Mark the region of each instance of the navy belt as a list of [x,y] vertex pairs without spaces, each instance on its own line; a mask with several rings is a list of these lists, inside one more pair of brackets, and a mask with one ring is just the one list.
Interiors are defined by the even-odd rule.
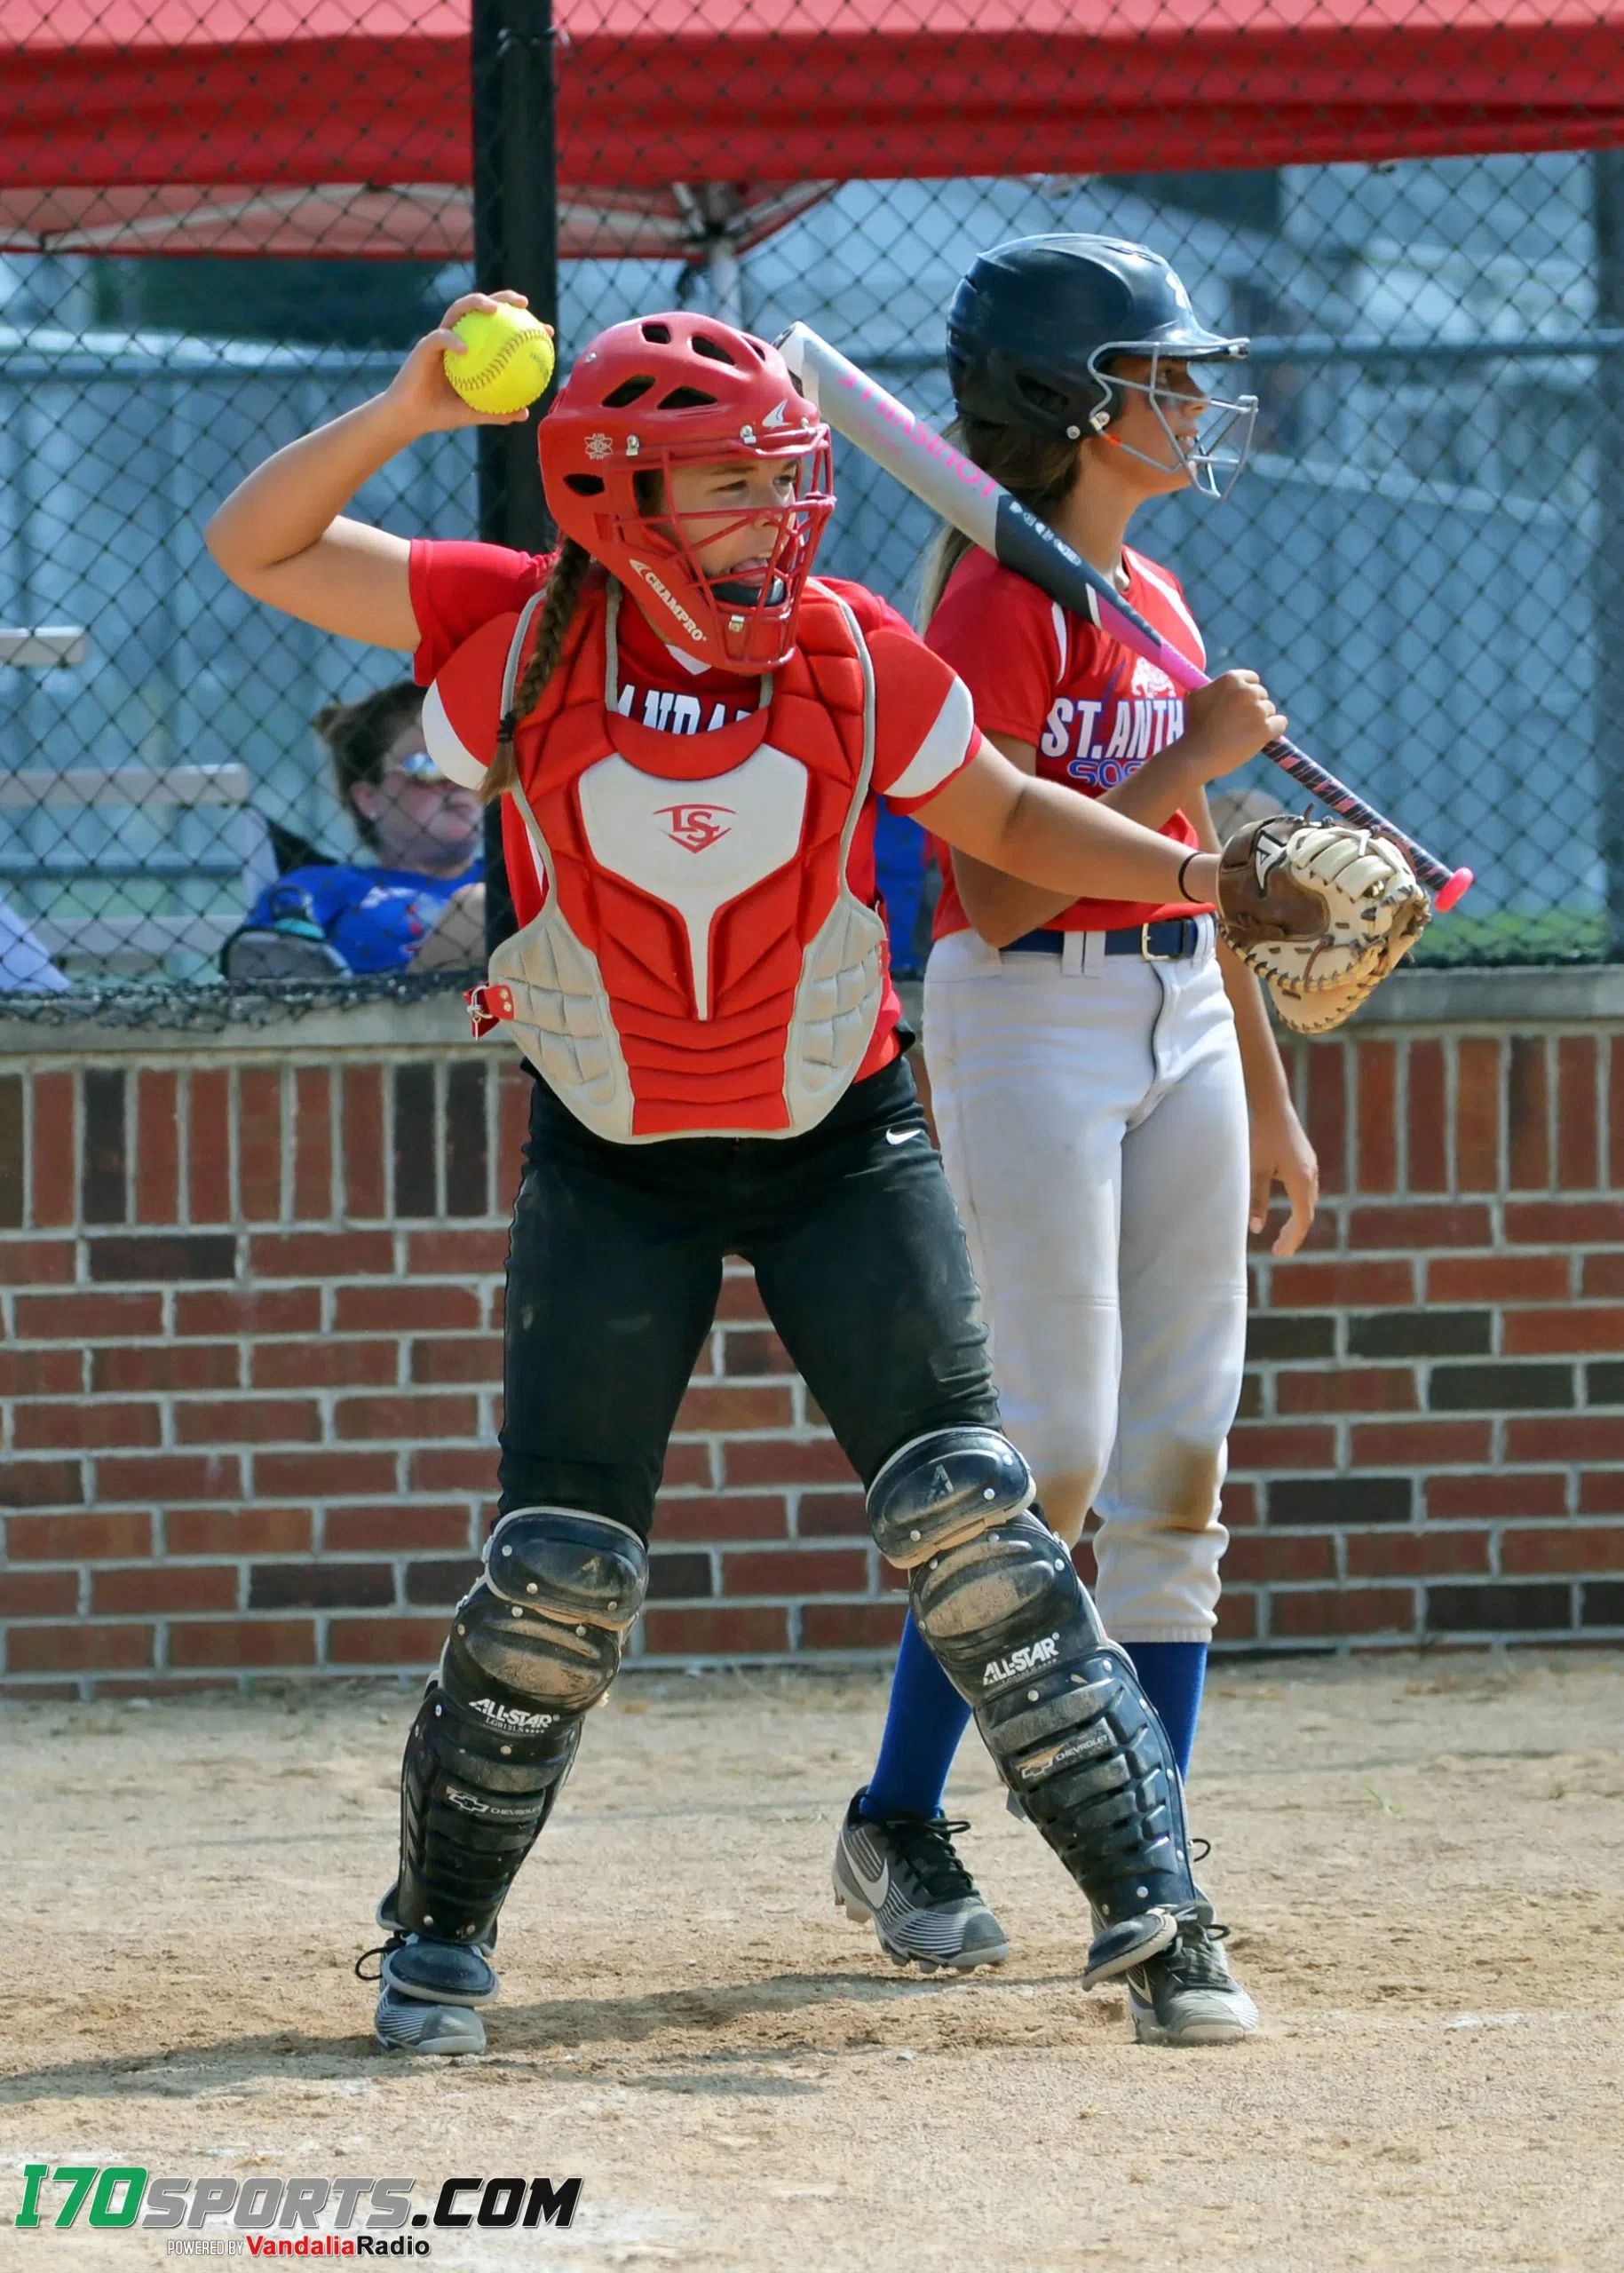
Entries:
[[[1109,956],[1130,955],[1146,961],[1180,960],[1194,955],[1200,948],[1203,934],[1200,918],[1168,918],[1142,924],[1107,930],[1095,936],[1103,939],[1105,954]],[[1040,929],[1007,942],[1002,952],[1061,954],[1068,934],[1058,929]]]

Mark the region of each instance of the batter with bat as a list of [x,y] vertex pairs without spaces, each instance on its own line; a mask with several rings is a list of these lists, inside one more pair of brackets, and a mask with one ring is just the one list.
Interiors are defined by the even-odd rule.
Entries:
[[[1226,1541],[1218,1498],[1243,1374],[1247,1227],[1262,1230],[1275,1181],[1291,1202],[1273,1252],[1296,1251],[1316,1210],[1317,1162],[1293,1107],[1257,978],[1216,937],[1211,914],[1166,899],[1049,892],[947,845],[926,988],[926,1041],[941,1148],[986,1305],[1006,1422],[1032,1460],[1047,1520],[1071,1544],[1097,1511],[1097,1600],[1108,1632],[1127,1649],[1187,1771]],[[1125,542],[1138,507],[1184,488],[1226,496],[1246,455],[1256,401],[1223,399],[1213,377],[1246,348],[1204,328],[1169,265],[1146,248],[1096,236],[1051,234],[1002,245],[976,262],[951,305],[947,353],[963,453],[1050,528],[1168,644],[1200,663],[1202,644],[1176,577]],[[1141,822],[1183,849],[1217,847],[1204,789],[1282,734],[1287,722],[1256,672],[1239,669],[1184,693],[1166,670],[949,527],[929,564],[923,607],[928,641],[970,689],[982,732],[1018,771]],[[911,1625],[906,1630],[878,1765],[852,1804],[834,1861],[836,1897],[875,1928],[892,1955],[963,1967],[1002,1958],[1005,1937],[965,1872],[950,1863],[941,1795],[966,1712]],[[1256,2007],[1229,1971],[1208,1905],[1186,1912],[1175,1943],[1128,1974],[1132,2017],[1141,2041],[1230,2041],[1256,2028]]]
[[[378,1913],[386,1935],[374,2030],[385,2047],[432,2055],[480,2050],[499,1913],[573,1766],[586,1715],[612,1683],[649,1580],[646,1547],[667,1443],[732,1252],[751,1260],[766,1307],[863,1483],[875,1539],[907,1579],[917,1633],[978,1723],[1005,1782],[1084,1894],[1094,1919],[1084,1985],[1141,1964],[1200,1914],[1175,1750],[1121,1647],[1107,1639],[1000,1420],[967,1252],[904,1057],[873,880],[874,801],[881,796],[975,858],[1070,902],[1080,894],[1222,907],[1238,934],[1325,935],[1329,904],[1247,843],[1220,860],[1015,767],[981,736],[963,684],[872,593],[810,574],[832,503],[829,433],[765,342],[710,320],[675,312],[620,324],[586,345],[538,434],[543,485],[562,539],[555,556],[398,537],[346,517],[355,489],[420,434],[480,421],[446,378],[447,328],[421,341],[385,392],[279,453],[226,500],[208,531],[216,560],[251,594],[330,631],[416,653],[428,748],[444,772],[503,804],[507,864],[522,929],[497,950],[475,1008],[513,1036],[537,1078],[509,1254],[500,1514],[405,1743],[398,1869]],[[496,305],[471,297],[446,322]]]

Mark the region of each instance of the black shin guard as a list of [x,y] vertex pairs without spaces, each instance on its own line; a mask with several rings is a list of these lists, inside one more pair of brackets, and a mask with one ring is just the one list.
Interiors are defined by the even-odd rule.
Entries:
[[1124,1653],[1106,1638],[1064,1546],[1029,1509],[1033,1485],[1024,1461],[996,1430],[975,1429],[939,1432],[901,1450],[879,1474],[869,1496],[870,1517],[881,1551],[909,1573],[911,1607],[922,1635],[973,1714],[1005,1783],[1090,1901],[1101,1929],[1090,1951],[1085,1986],[1127,1970],[1172,1939],[1178,1916],[1197,1903],[1177,1767],[1168,1738]]
[[400,1871],[392,1906],[392,1921],[408,1929],[488,1946],[494,1942],[497,1913],[522,1862],[545,1823],[574,1759],[581,1731],[580,1714],[538,1714],[533,1700],[484,1680],[472,1699],[448,1653],[409,1730],[402,1768]]
[[[517,1872],[546,1822],[575,1757],[583,1715],[608,1689],[646,1587],[646,1556],[639,1538],[620,1524],[569,1510],[519,1510],[498,1522],[486,1549],[487,1574],[459,1606],[440,1663],[408,1736],[402,1768],[400,1873],[382,1913],[383,1922],[427,1945],[391,1960],[391,1974],[425,1972],[424,1983],[398,1981],[412,1993],[432,1994],[450,1958],[443,1944],[462,1944],[466,1956],[494,1946],[497,1916]],[[460,1998],[491,1993],[495,1985],[469,1987],[475,1968],[451,1964]]]

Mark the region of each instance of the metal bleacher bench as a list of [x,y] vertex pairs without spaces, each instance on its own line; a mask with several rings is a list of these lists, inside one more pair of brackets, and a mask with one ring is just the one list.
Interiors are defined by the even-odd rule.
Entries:
[[88,635],[83,627],[61,626],[28,629],[0,628],[0,664],[24,669],[75,668],[83,664],[88,653]]
[[[0,815],[62,810],[226,807],[245,812],[253,785],[248,767],[229,763],[216,764],[26,767],[0,772]],[[77,917],[67,922],[35,918],[29,927],[48,954],[98,962],[134,958],[159,962],[177,949],[213,956],[242,920],[241,915],[141,915]],[[49,626],[32,629],[0,628],[0,665],[27,669],[76,668],[86,661],[89,636],[81,626]]]
[[[226,806],[242,810],[248,805],[250,786],[249,769],[239,764],[208,765],[27,768],[0,774],[0,812],[60,809]],[[134,954],[159,958],[177,948],[213,955],[242,919],[240,914],[76,917],[67,923],[36,918],[30,926],[49,954],[98,959]]]

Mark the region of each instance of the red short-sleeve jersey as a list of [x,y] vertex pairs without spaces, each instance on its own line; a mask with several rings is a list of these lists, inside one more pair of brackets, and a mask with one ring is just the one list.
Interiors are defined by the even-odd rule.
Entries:
[[[440,770],[477,789],[496,745],[502,673],[515,615],[546,580],[552,561],[487,544],[417,540],[411,548],[411,598],[421,638],[414,661],[417,681],[430,688],[424,736]],[[968,692],[887,602],[856,583],[824,578],[819,581],[852,609],[867,645],[875,677],[875,747],[871,798],[853,836],[847,873],[852,891],[866,905],[875,900],[873,794],[905,813],[927,802],[970,761],[981,742]],[[759,697],[757,679],[719,670],[700,669],[659,638],[634,604],[626,604],[618,614],[619,710],[659,732],[702,735],[754,712]],[[504,845],[516,914],[522,924],[540,912],[541,888],[523,822],[510,800],[504,803]],[[875,1070],[897,1053],[893,1033],[901,1010],[889,986],[863,1073]]]
[[[1172,679],[1079,615],[1053,602],[1031,582],[973,549],[956,567],[925,635],[928,643],[970,687],[979,727],[1034,746],[1039,776],[1094,797],[1121,782],[1184,732],[1184,701]],[[1184,653],[1202,662],[1205,650],[1176,576],[1126,547],[1127,600]],[[1088,931],[1120,928],[1192,912],[1191,907],[1079,899],[1044,928]],[[949,847],[938,843],[943,882],[933,928],[938,939],[970,927],[955,882]],[[1180,844],[1195,845],[1196,831],[1180,811],[1163,823],[1161,833]]]
[[[818,582],[851,608],[866,639],[875,674],[875,742],[873,786],[894,810],[909,813],[934,796],[972,757],[979,738],[969,723],[970,709],[950,667],[947,669],[891,604],[859,583],[823,577]],[[498,617],[512,617],[546,581],[552,560],[483,543],[417,539],[410,549],[410,590],[420,637],[413,664],[418,685],[431,685],[444,663],[480,628]],[[756,679],[721,670],[693,670],[691,661],[661,640],[634,604],[620,610],[620,709],[666,733],[703,733],[749,713],[757,708]],[[493,747],[500,681],[489,694]]]

